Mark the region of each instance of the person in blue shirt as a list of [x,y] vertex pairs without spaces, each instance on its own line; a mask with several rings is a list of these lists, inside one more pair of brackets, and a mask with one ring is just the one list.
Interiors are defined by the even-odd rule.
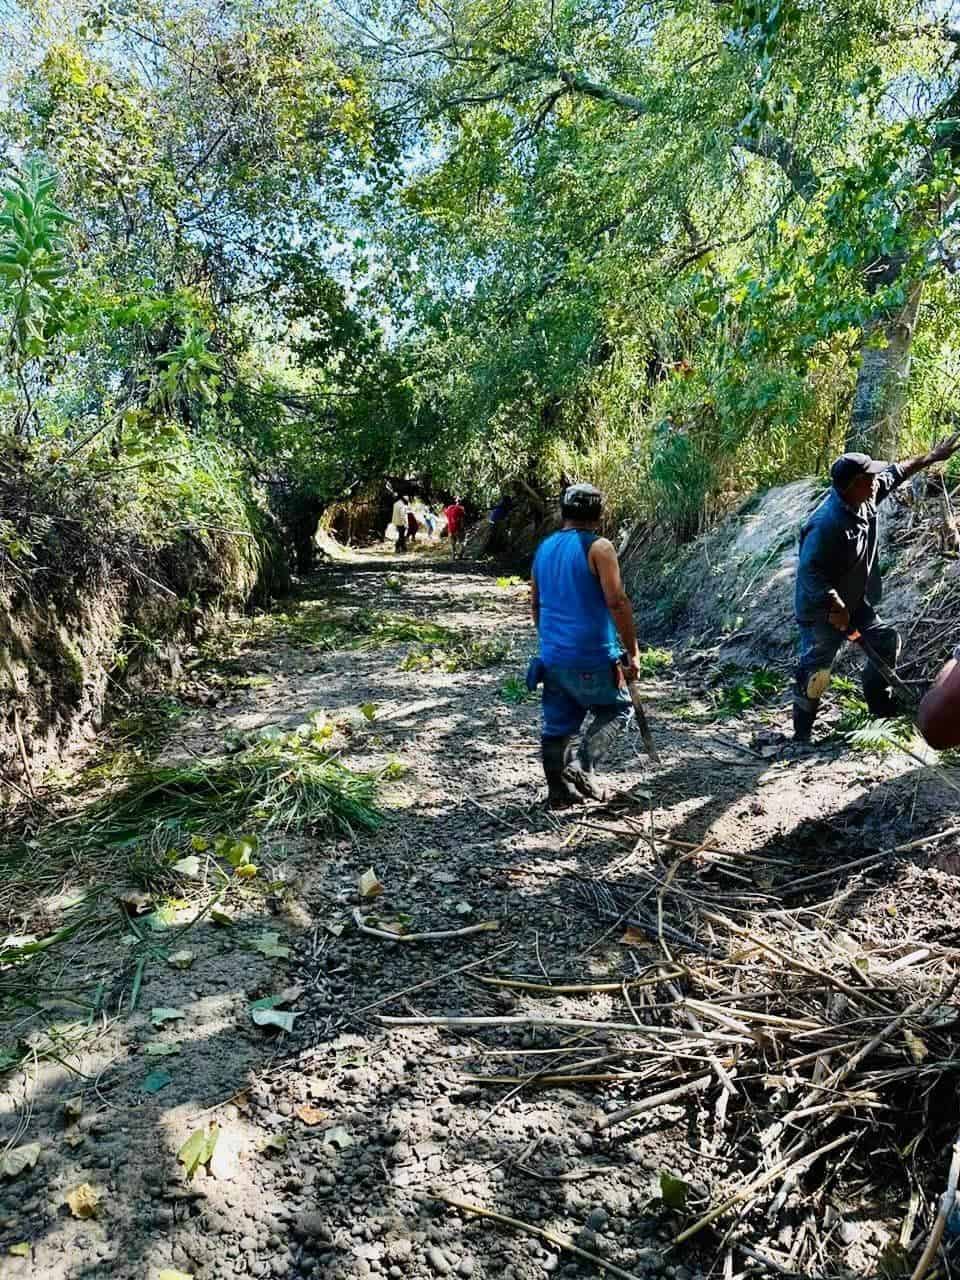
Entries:
[[[584,798],[605,799],[605,792],[596,779],[594,766],[629,717],[631,705],[625,682],[637,676],[639,655],[632,607],[624,589],[615,547],[597,533],[604,498],[599,490],[588,484],[574,484],[564,491],[561,503],[562,529],[543,540],[536,553],[531,574],[531,613],[539,638],[539,657],[533,661],[529,684],[543,683],[541,751],[550,808],[562,808],[582,802]],[[581,740],[575,741],[589,712],[593,715]]]
[[[793,702],[794,740],[808,743],[823,693],[829,684],[832,665],[845,640],[859,635],[888,668],[894,669],[900,654],[900,635],[877,615],[883,592],[878,557],[878,505],[915,472],[950,458],[960,447],[960,433],[940,442],[931,452],[899,463],[876,461],[864,453],[850,452],[839,457],[831,467],[832,488],[801,529],[794,607],[799,630],[800,648]],[[887,678],[869,659],[863,674],[864,696],[872,716],[889,717],[898,712]]]

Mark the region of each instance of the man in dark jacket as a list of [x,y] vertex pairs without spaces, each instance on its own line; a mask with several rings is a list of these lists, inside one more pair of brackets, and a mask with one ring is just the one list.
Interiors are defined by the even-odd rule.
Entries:
[[[543,684],[541,751],[550,808],[563,808],[587,798],[602,799],[606,795],[593,770],[630,714],[631,706],[625,680],[636,678],[639,653],[632,608],[622,582],[617,553],[611,542],[597,533],[602,511],[602,493],[591,485],[579,484],[567,487],[561,500],[562,528],[539,544],[531,572],[531,613],[539,635],[539,656],[533,664]],[[589,712],[593,714],[589,725],[578,746],[576,738]]]
[[[960,432],[938,444],[930,453],[898,463],[879,462],[862,453],[845,453],[831,467],[832,488],[801,529],[795,607],[800,636],[800,656],[794,693],[793,719],[795,740],[808,742],[821,698],[829,683],[832,665],[845,640],[860,633],[867,651],[875,653],[887,667],[894,669],[900,653],[900,636],[877,616],[883,590],[878,559],[878,506],[905,480],[924,468],[946,460],[960,447]],[[863,675],[864,696],[871,714],[878,718],[894,715],[897,709],[886,677],[869,659]]]

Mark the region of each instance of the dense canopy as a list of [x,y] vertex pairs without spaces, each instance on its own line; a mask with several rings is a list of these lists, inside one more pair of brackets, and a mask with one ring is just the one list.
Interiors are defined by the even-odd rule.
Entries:
[[0,155],[5,204],[0,231],[0,424],[7,452],[38,467],[84,467],[121,481],[118,502],[151,510],[151,519],[223,523],[271,496],[313,509],[397,474],[464,489],[479,502],[511,482],[552,491],[565,475],[593,479],[612,492],[619,517],[652,517],[686,536],[737,493],[818,469],[845,439],[880,453],[927,441],[951,414],[957,379],[956,188],[960,146],[960,33],[948,4],[891,0],[652,0],[464,0],[198,3],[134,0],[120,6],[6,1]]

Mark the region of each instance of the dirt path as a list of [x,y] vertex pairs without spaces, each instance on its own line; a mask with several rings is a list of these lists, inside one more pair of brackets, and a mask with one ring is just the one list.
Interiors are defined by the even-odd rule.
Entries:
[[[953,825],[957,793],[902,753],[883,761],[830,749],[801,762],[765,760],[748,745],[769,712],[708,726],[693,719],[700,671],[670,672],[644,686],[663,762],[651,772],[632,738],[623,742],[612,770],[622,801],[557,817],[542,810],[535,701],[512,701],[531,641],[522,589],[428,555],[385,559],[369,553],[323,569],[284,624],[241,630],[225,697],[177,724],[163,756],[186,761],[220,751],[233,734],[292,729],[320,709],[342,726],[344,760],[356,769],[392,767],[381,792],[386,821],[372,836],[274,839],[257,854],[271,892],[251,896],[229,929],[206,917],[189,929],[190,967],[181,971],[164,956],[131,973],[118,932],[70,939],[43,981],[70,973],[87,1004],[50,1054],[50,1016],[66,1014],[61,991],[5,1020],[5,1038],[41,1037],[6,1082],[2,1140],[41,1145],[37,1165],[0,1185],[0,1245],[30,1247],[2,1264],[3,1276],[154,1278],[171,1266],[191,1276],[471,1276],[515,1280],[595,1269],[549,1242],[451,1210],[430,1197],[437,1191],[574,1238],[581,1248],[634,1274],[696,1280],[724,1265],[717,1234],[672,1248],[682,1218],[661,1202],[661,1173],[691,1184],[690,1211],[718,1180],[740,1176],[739,1156],[710,1146],[715,1117],[696,1093],[607,1130],[601,1118],[650,1091],[639,1077],[523,1085],[523,1075],[577,1065],[580,1077],[630,1072],[629,1035],[614,1028],[384,1026],[380,1015],[554,1019],[623,1024],[638,1015],[621,984],[664,965],[656,937],[610,926],[579,893],[572,875],[613,880],[650,905],[651,822],[662,858],[705,845],[731,856],[685,866],[716,903],[777,892],[764,865],[736,862],[738,852],[772,858],[787,881]],[[960,926],[954,882],[920,850],[817,888],[843,891],[843,935],[897,955],[919,945],[956,946]],[[834,1222],[831,1257],[864,1276],[900,1228],[909,1181],[861,1186],[854,1177],[760,1233],[772,1256],[786,1259],[804,1213]],[[317,641],[330,621],[359,606],[416,617],[508,647],[502,663],[461,670],[408,662],[416,643],[332,651]],[[416,944],[363,935],[355,925],[358,877],[372,866],[385,891],[361,906],[380,928],[419,932],[496,922],[497,929]],[[215,1121],[221,1128],[211,1167],[187,1182],[176,1154],[191,1133]],[[289,1034],[252,1025],[250,1003],[275,995],[297,1016]],[[96,1217],[74,1219],[63,1200],[84,1182],[100,1197]],[[717,941],[708,918],[681,909],[671,919],[709,948]],[[656,1019],[656,987],[638,987],[641,1020]],[[270,958],[257,949],[266,932],[291,954]],[[197,913],[184,903],[171,914],[172,927]],[[73,1120],[63,1104],[80,1095],[83,1114]],[[158,1025],[155,1009],[182,1015]]]

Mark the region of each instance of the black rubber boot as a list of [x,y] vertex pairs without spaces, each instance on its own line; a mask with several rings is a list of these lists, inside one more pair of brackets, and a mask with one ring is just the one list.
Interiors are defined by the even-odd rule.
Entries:
[[795,693],[793,705],[793,718],[794,742],[805,744],[810,742],[812,729],[819,707],[818,702]]
[[902,710],[887,680],[872,664],[868,663],[863,672],[862,685],[865,699],[870,714],[875,718],[890,719],[902,714]]
[[567,735],[563,737],[541,737],[541,747],[543,767],[548,789],[548,806],[552,809],[561,809],[582,803],[582,798],[579,792],[565,776],[566,759],[571,740]]

